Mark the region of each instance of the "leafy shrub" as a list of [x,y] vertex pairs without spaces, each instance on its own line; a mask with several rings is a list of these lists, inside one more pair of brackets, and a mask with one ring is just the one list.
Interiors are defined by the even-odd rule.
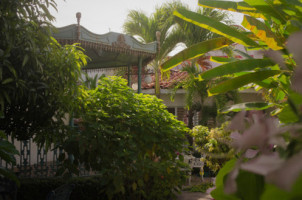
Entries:
[[210,129],[205,126],[195,126],[192,130],[192,137],[194,137],[194,141],[196,146],[197,151],[201,152],[204,156],[202,160],[212,171],[217,172],[223,165],[227,161],[233,157],[233,151],[229,144],[230,144],[230,131],[226,130],[227,123],[223,123],[221,127],[217,128]]
[[183,122],[176,120],[174,116],[168,112],[160,100],[153,96],[136,93],[127,86],[126,80],[118,77],[103,77],[100,80],[96,89],[90,90],[83,89],[77,102],[79,106],[77,115],[81,120],[81,130],[75,133],[65,140],[62,147],[68,153],[73,155],[73,163],[63,155],[59,159],[64,160],[64,167],[58,172],[63,173],[66,168],[72,173],[78,173],[77,167],[79,163],[83,163],[86,169],[96,171],[104,177],[105,192],[109,198],[132,199],[166,199],[171,196],[178,187],[180,187],[185,180],[185,171],[180,169],[187,167],[181,160],[176,159],[177,156],[175,152],[183,152],[185,144],[185,133],[187,129]]

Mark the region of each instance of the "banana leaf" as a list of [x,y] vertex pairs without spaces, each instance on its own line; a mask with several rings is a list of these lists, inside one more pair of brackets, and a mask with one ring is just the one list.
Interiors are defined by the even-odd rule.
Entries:
[[279,9],[276,9],[275,5],[272,4],[267,2],[268,1],[260,0],[244,0],[246,3],[255,8],[259,11],[263,13],[266,16],[270,16],[276,23],[281,24],[279,23],[284,24],[287,22],[286,13]]
[[267,70],[265,71],[261,71],[247,74],[237,77],[227,80],[213,87],[208,90],[208,95],[211,96],[218,94],[227,92],[232,90],[237,89],[248,84],[261,81],[270,77],[281,73],[281,71],[277,70]]
[[214,9],[218,9],[230,11],[237,12],[250,15],[251,16],[258,18],[266,19],[264,15],[263,14],[258,12],[255,8],[250,6],[250,5],[245,2],[242,1],[238,2],[227,1],[215,0],[199,0],[198,5],[200,5],[200,6]]
[[260,45],[250,38],[245,34],[241,32],[240,32],[234,28],[218,21],[212,19],[212,18],[184,9],[179,9],[173,13],[176,16],[186,21],[206,29],[210,31],[226,37],[236,43],[241,44],[245,46],[254,46],[256,47]]
[[199,57],[204,54],[210,51],[219,49],[229,45],[233,43],[233,42],[224,37],[219,37],[221,38],[216,38],[198,43],[178,53],[168,60],[164,62],[161,66],[161,68],[164,72],[178,65],[184,61]]
[[276,64],[270,60],[271,59],[265,58],[263,59],[252,59],[240,60],[233,62],[224,64],[204,72],[199,75],[199,79],[202,80],[206,80],[222,76],[236,73],[240,72],[253,70],[253,69],[261,67],[262,68],[274,65]]
[[226,63],[237,61],[239,59],[228,57],[213,56],[211,56],[210,59],[210,61],[223,64]]
[[245,15],[242,22],[242,26],[243,26],[247,29],[253,32],[255,36],[256,36],[268,45],[268,47],[269,47],[274,50],[280,50],[284,48],[282,45],[282,43],[278,40],[276,35],[271,31],[271,28],[267,27],[264,23],[252,17],[248,16]]

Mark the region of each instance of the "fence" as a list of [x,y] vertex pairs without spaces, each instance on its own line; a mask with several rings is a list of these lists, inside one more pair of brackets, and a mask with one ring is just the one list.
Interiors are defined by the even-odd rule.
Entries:
[[[20,155],[15,156],[16,160],[16,165],[9,165],[0,159],[0,167],[4,167],[10,169],[14,172],[20,177],[50,177],[55,176],[60,164],[58,160],[60,154],[65,152],[59,149],[49,148],[49,150],[46,150],[45,146],[40,147],[30,139],[30,140],[19,141],[11,138],[7,139],[14,144],[17,150],[19,151]],[[93,173],[86,170],[82,167],[79,167],[80,171],[80,176],[85,176],[90,175]]]

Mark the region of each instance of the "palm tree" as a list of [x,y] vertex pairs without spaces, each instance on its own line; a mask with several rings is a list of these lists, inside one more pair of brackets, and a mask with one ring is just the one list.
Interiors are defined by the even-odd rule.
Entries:
[[[173,93],[175,95],[177,88],[182,88],[186,90],[186,103],[188,110],[188,127],[193,129],[193,122],[194,110],[203,110],[204,105],[204,101],[207,97],[207,86],[208,82],[204,81],[200,81],[195,78],[203,71],[211,67],[205,58],[205,56],[200,57],[192,60],[183,67],[183,71],[186,71],[188,74],[188,78],[182,82],[175,86]],[[184,44],[188,47],[200,42],[208,40],[219,36],[214,33],[188,22],[182,20],[178,18],[176,18],[177,23],[179,24],[181,28],[185,38]],[[231,23],[227,14],[224,12],[207,8],[198,8],[195,12],[212,18],[216,20],[221,21],[227,24]]]
[[155,58],[151,63],[155,73],[155,93],[159,98],[160,92],[159,79],[160,67],[159,67],[170,52],[175,48],[178,43],[183,42],[185,38],[178,24],[175,23],[173,13],[176,8],[187,7],[179,2],[173,2],[171,3],[166,3],[161,6],[156,8],[155,12],[149,17],[144,13],[140,11],[135,10],[131,10],[128,15],[126,21],[123,26],[125,33],[135,36],[137,36],[140,41],[144,43],[150,43],[148,42],[158,41],[158,51]]

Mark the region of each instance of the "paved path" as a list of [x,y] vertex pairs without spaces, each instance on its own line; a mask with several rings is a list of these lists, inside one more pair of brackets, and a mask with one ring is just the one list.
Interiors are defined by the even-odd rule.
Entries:
[[208,194],[207,194],[199,192],[192,192],[184,191],[179,195],[177,196],[177,200],[210,200],[213,198]]

